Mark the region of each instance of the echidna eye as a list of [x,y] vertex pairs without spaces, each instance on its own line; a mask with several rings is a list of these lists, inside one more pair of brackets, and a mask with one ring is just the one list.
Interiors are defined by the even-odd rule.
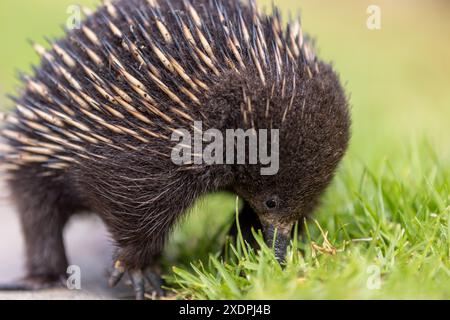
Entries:
[[272,199],[270,199],[266,201],[265,204],[268,209],[274,209],[277,205],[277,204],[276,200]]

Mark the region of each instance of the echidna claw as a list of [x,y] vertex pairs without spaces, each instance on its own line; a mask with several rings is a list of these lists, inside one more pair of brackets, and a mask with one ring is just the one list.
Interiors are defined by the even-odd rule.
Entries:
[[157,296],[161,297],[164,296],[165,296],[165,292],[162,288],[164,284],[164,282],[162,278],[160,276],[153,272],[149,271],[147,271],[146,276],[146,278],[152,287]]
[[114,266],[109,278],[108,283],[110,287],[113,287],[117,285],[122,278],[126,270],[123,264],[120,260],[117,260],[114,264]]
[[[162,287],[164,283],[160,276],[148,270],[143,271],[139,269],[135,270],[127,270],[123,263],[119,260],[115,262],[115,263],[112,271],[108,281],[110,287],[116,286],[122,278],[125,273],[128,273],[135,293],[136,300],[144,300],[146,296],[152,297],[156,296],[160,297],[166,295]],[[146,284],[148,284],[151,289],[147,291]]]
[[132,271],[129,273],[130,277],[134,290],[136,298],[136,300],[144,300],[145,298],[145,279],[143,274],[141,270],[135,270],[137,271]]

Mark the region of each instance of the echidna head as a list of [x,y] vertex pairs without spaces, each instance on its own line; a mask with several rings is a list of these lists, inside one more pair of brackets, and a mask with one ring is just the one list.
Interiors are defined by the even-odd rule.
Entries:
[[350,121],[347,99],[337,76],[328,64],[319,64],[320,72],[311,78],[298,70],[296,76],[297,85],[293,84],[294,78],[293,73],[286,77],[285,82],[267,90],[248,77],[244,85],[252,107],[251,112],[247,116],[247,122],[259,129],[264,128],[279,129],[279,171],[272,175],[261,175],[262,164],[240,166],[236,167],[237,175],[235,189],[238,195],[248,201],[260,218],[266,239],[271,244],[275,240],[275,251],[278,258],[283,260],[289,240],[292,227],[296,221],[309,215],[317,203],[320,196],[331,181],[337,166],[346,151],[349,139]]

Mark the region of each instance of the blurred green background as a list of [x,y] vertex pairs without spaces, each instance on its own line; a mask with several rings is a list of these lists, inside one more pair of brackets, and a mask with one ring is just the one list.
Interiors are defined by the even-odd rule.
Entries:
[[[317,40],[318,53],[322,59],[333,62],[351,98],[353,121],[353,135],[350,150],[344,162],[342,171],[328,193],[318,219],[330,233],[334,240],[350,237],[365,237],[373,230],[378,230],[383,222],[391,231],[391,220],[407,230],[416,223],[422,225],[422,217],[416,218],[414,214],[424,208],[425,215],[447,212],[448,217],[442,221],[442,228],[448,228],[447,236],[436,237],[436,243],[447,242],[448,250],[436,259],[449,275],[450,241],[450,218],[448,189],[450,146],[450,6],[449,1],[387,0],[273,0],[283,10],[284,18],[301,10],[303,29]],[[67,9],[69,5],[82,4],[92,8],[99,4],[97,0],[14,0],[1,0],[0,5],[0,111],[13,107],[4,94],[14,93],[19,85],[16,75],[18,71],[30,71],[32,64],[38,63],[38,58],[27,41],[29,39],[45,44],[44,36],[55,37],[62,35],[62,28],[68,17]],[[232,195],[219,194],[208,198],[195,208],[188,222],[175,233],[165,257],[171,263],[188,263],[198,258],[205,258],[211,249],[211,243],[218,245],[216,235],[233,216],[234,199]],[[389,160],[388,185],[395,193],[385,192],[379,196],[380,185],[363,188],[365,170],[372,170],[383,175],[385,160]],[[373,3],[381,8],[381,30],[369,30],[366,25],[367,7]],[[424,247],[423,256],[428,256],[429,247],[434,252],[434,242],[430,244],[422,231],[423,237],[412,233],[406,242],[416,249]],[[363,215],[369,205],[376,202],[374,215],[387,213],[380,224]],[[337,294],[331,286],[323,291],[325,297],[340,297],[350,295],[345,287]],[[349,224],[348,234],[341,236],[342,230],[332,216],[342,219],[342,224]],[[417,268],[411,271],[410,283],[419,292],[421,288],[415,279]],[[416,251],[406,251],[404,264],[408,265],[414,256]],[[404,272],[389,265],[386,272],[397,272],[400,281]],[[393,280],[391,287],[405,293],[398,281]],[[438,205],[428,203],[432,196],[439,198]],[[387,246],[389,241],[374,244],[375,248]],[[270,6],[271,0],[260,0],[260,4]],[[429,288],[432,293],[443,289],[434,288],[435,282]],[[423,140],[434,147],[430,149],[423,147]],[[310,294],[318,292],[312,283]],[[358,194],[365,199],[358,198],[356,190],[367,192]],[[443,288],[449,287],[441,282]],[[296,293],[290,298],[300,296]],[[414,192],[423,193],[423,197]],[[354,219],[356,213],[361,215]]]
[[[291,12],[294,16],[300,8],[304,29],[316,38],[320,56],[325,60],[333,61],[351,95],[354,123],[353,150],[358,150],[358,154],[363,157],[376,147],[380,152],[388,153],[411,138],[425,134],[448,151],[450,103],[450,5],[447,1],[381,0],[376,1],[356,0],[335,1],[329,0],[274,0],[282,8],[285,18]],[[80,4],[95,7],[100,2],[96,0],[23,0],[1,0],[0,5],[0,35],[1,39],[0,62],[0,104],[4,109],[11,106],[5,98],[5,93],[13,93],[18,84],[16,75],[19,70],[29,71],[32,64],[39,60],[27,40],[45,43],[44,37],[56,37],[62,35],[62,28],[68,17],[67,9],[69,5]],[[367,15],[366,10],[371,3],[381,7],[382,30],[369,30],[366,26]],[[270,6],[271,1],[261,0],[260,4]],[[385,143],[386,136],[392,143]]]

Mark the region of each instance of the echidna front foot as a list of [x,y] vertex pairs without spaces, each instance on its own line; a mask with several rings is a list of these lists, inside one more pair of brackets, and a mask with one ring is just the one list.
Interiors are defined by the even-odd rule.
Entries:
[[134,291],[137,300],[145,300],[146,295],[153,296],[161,297],[165,295],[165,291],[161,288],[164,284],[163,280],[159,275],[148,268],[140,269],[127,269],[123,262],[118,260],[114,264],[114,266],[109,278],[108,282],[111,287],[115,287],[118,283],[126,273],[129,275]]

